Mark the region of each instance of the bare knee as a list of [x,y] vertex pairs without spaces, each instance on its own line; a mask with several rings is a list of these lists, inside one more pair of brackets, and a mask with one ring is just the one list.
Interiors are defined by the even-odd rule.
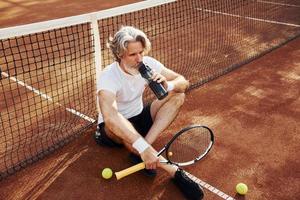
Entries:
[[178,108],[182,106],[185,100],[185,93],[174,93],[172,97],[171,98],[172,103],[174,103],[174,106],[178,107]]

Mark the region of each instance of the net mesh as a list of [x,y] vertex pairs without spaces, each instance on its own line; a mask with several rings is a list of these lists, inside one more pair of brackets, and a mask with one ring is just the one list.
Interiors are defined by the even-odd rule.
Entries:
[[[97,115],[95,96],[95,82],[96,78],[95,59],[95,41],[90,22],[14,37],[9,37],[0,40],[0,68],[1,72],[0,97],[0,179],[41,158],[69,141],[95,122]],[[228,72],[284,44],[300,35],[300,5],[298,0],[263,1],[253,0],[226,0],[222,1],[212,0],[183,0],[107,18],[98,18],[101,46],[102,68],[111,63],[113,57],[106,47],[109,36],[113,35],[122,25],[131,25],[142,29],[149,37],[152,43],[152,50],[150,54],[168,67],[185,76],[191,83],[191,89]],[[153,100],[153,95],[148,89],[145,93],[145,101]]]
[[4,176],[15,171],[21,167],[33,162],[66,143],[85,127],[90,125],[92,120],[86,120],[87,116],[95,116],[94,88],[95,82],[95,74],[93,42],[89,24],[83,24],[14,38],[0,40],[1,89],[0,106],[1,109],[0,138],[0,166],[1,176]]

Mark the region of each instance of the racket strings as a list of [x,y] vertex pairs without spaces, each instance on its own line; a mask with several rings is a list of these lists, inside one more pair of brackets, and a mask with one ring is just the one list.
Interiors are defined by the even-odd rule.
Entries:
[[177,137],[171,144],[168,150],[168,157],[171,162],[176,163],[183,163],[193,161],[197,158],[202,156],[202,154],[206,153],[206,151],[208,147],[211,142],[211,136],[210,132],[206,128],[198,127],[197,128],[193,128],[187,131],[186,131]]

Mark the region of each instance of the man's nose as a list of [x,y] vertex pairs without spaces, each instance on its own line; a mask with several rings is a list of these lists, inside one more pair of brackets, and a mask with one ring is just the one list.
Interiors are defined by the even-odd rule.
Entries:
[[138,62],[142,62],[142,55],[141,54],[137,54],[136,62],[137,61]]

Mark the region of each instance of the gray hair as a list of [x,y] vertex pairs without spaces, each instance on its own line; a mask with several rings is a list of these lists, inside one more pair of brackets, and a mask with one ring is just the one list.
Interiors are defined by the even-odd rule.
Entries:
[[116,61],[120,62],[121,59],[120,59],[122,55],[126,52],[128,45],[129,42],[137,42],[137,41],[141,42],[144,49],[144,53],[148,53],[149,52],[151,48],[151,44],[148,38],[144,32],[138,29],[131,26],[123,26],[114,36],[109,38],[109,42],[107,43],[107,47],[110,49],[113,54]]

